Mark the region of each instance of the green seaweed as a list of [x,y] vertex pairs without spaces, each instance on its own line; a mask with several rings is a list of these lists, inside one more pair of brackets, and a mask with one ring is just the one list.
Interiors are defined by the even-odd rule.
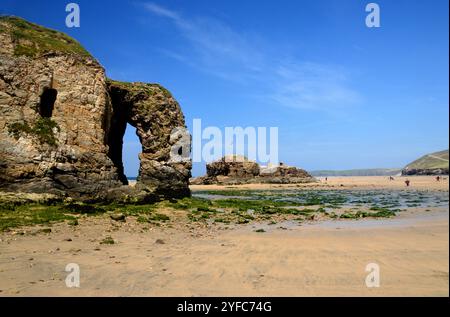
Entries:
[[49,206],[38,204],[25,204],[23,205],[17,206],[12,210],[8,208],[0,208],[0,231],[10,230],[11,228],[34,225],[48,225],[57,222],[66,221],[71,221],[73,222],[77,220],[74,216],[64,212],[61,212],[60,206]]
[[106,237],[100,241],[100,244],[104,244],[109,245],[115,244],[115,243],[114,239],[110,236],[108,236]]

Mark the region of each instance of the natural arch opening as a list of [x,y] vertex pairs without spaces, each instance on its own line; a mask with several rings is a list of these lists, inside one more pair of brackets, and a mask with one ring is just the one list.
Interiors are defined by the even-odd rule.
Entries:
[[129,185],[128,177],[131,179],[139,177],[140,162],[139,157],[142,147],[141,142],[137,134],[137,130],[130,118],[130,114],[132,106],[132,102],[127,99],[127,91],[116,87],[110,89],[110,94],[113,111],[113,115],[111,119],[111,123],[108,135],[109,156],[115,165],[120,181],[125,185]]
[[49,88],[45,88],[40,98],[39,111],[40,115],[44,118],[51,118],[52,116],[53,111],[55,102],[57,97],[57,90],[55,89]]
[[109,135],[109,156],[117,169],[117,172],[119,176],[119,180],[125,185],[129,185],[129,180],[138,180],[140,164],[139,155],[142,149],[142,146],[137,134],[136,128],[127,122],[126,117],[122,117],[119,115],[113,115],[113,123]]
[[137,131],[135,127],[127,123],[125,133],[123,139],[122,160],[124,168],[124,173],[127,180],[137,180],[139,174],[139,170],[140,164],[139,155],[142,149],[142,146],[137,134]]

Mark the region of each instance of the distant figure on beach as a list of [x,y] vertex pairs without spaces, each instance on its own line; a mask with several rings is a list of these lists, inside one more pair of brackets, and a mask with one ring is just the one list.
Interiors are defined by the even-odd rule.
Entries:
[[327,179],[329,178],[325,177],[325,181],[329,180]]
[[437,176],[436,179],[437,182],[441,181],[440,180],[440,176]]
[[395,180],[394,179],[394,177],[390,176],[389,179],[391,181]]
[[405,183],[408,188],[410,184],[410,181],[407,179],[406,181],[405,179]]

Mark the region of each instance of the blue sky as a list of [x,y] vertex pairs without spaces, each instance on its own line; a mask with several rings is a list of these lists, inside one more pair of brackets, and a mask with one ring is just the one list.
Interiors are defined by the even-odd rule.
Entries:
[[[367,28],[365,24],[365,5],[371,1],[353,0],[291,0],[251,0],[93,1],[76,1],[81,7],[81,27],[69,29],[65,25],[65,5],[70,1],[25,1],[1,0],[0,9],[1,14],[12,14],[67,33],[82,43],[103,64],[110,78],[126,81],[158,82],[170,90],[179,102],[185,114],[188,127],[192,128],[193,118],[201,118],[203,126],[279,127],[279,157],[281,161],[310,170],[382,167],[401,167],[423,154],[448,148],[449,117],[448,0],[391,0],[377,1],[381,10],[381,28]],[[125,166],[128,177],[137,174],[140,145],[132,130],[128,129],[125,138]],[[193,175],[204,173],[204,162],[194,165]]]

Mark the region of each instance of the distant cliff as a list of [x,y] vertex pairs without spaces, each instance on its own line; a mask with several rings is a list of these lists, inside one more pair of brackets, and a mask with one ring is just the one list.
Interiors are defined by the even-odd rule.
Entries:
[[437,152],[425,155],[409,164],[402,170],[402,175],[449,175],[449,150],[445,150],[443,151]]
[[401,173],[401,168],[390,168],[392,169],[384,168],[376,168],[374,169],[362,169],[340,170],[321,170],[311,171],[310,174],[315,177],[336,176],[392,176],[397,175]]

